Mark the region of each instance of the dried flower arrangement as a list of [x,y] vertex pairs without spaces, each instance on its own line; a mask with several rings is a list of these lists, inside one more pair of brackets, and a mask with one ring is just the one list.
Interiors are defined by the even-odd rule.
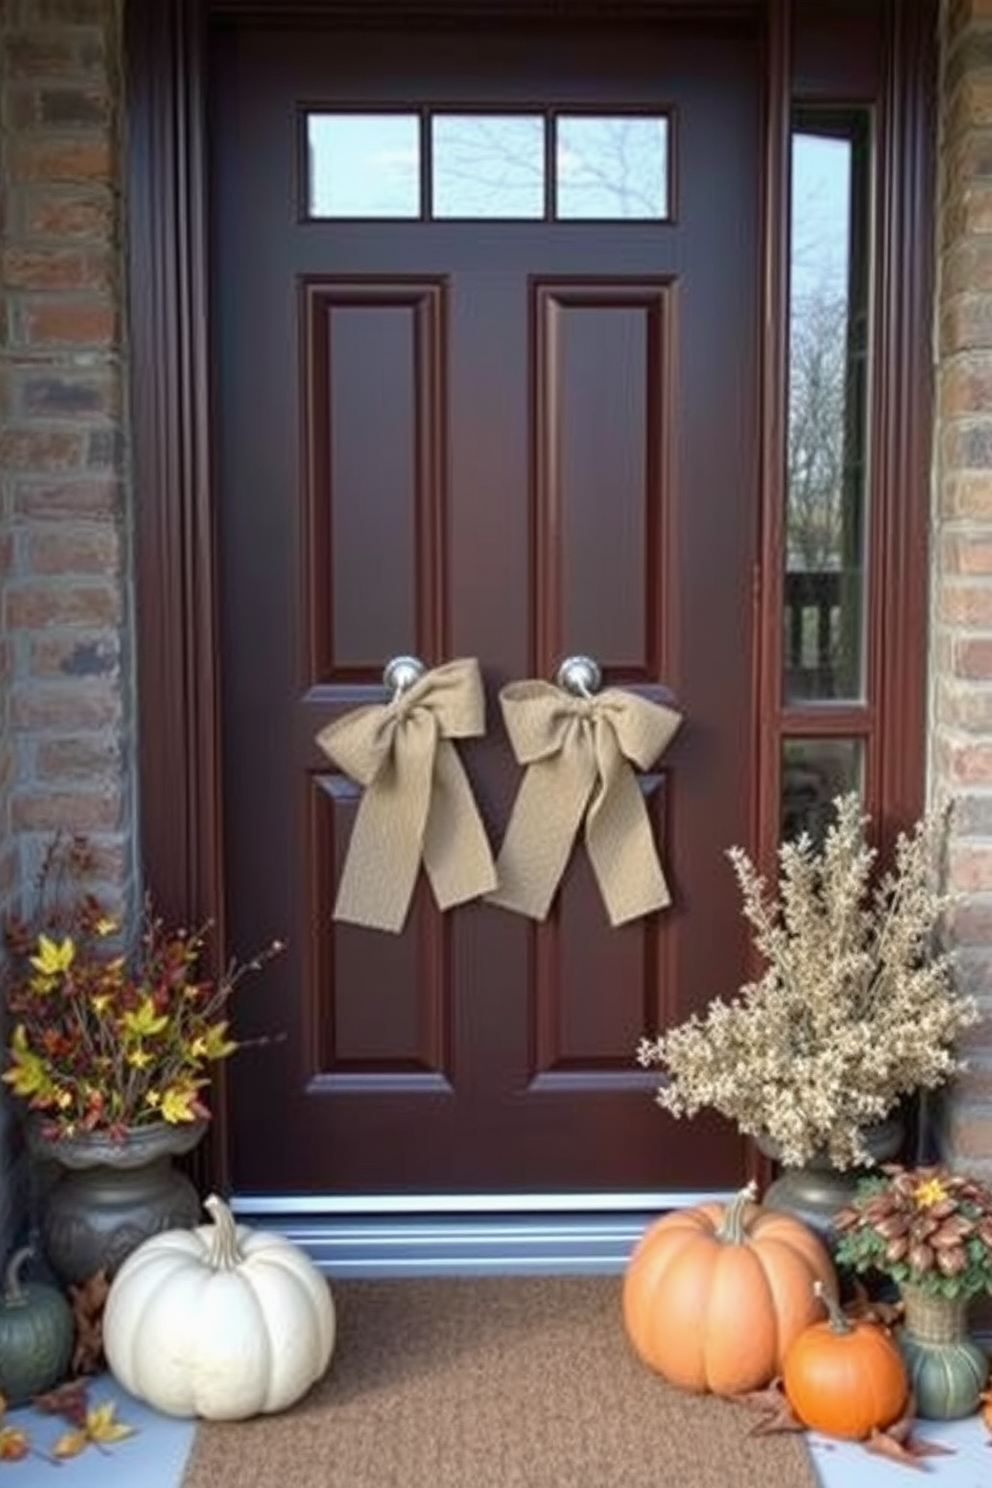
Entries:
[[3,931],[8,956],[3,988],[11,1029],[3,1081],[34,1110],[43,1113],[42,1133],[56,1137],[97,1130],[118,1138],[131,1128],[162,1122],[185,1123],[210,1116],[203,1090],[209,1083],[209,1067],[242,1046],[231,1034],[225,1007],[243,976],[258,970],[282,948],[277,940],[246,964],[231,963],[216,981],[200,974],[208,930],[168,929],[146,903],[141,931],[131,955],[120,953],[120,926],[85,887],[93,866],[93,852],[85,838],[60,835],[50,844],[39,873],[35,909],[26,917],[10,917]]
[[658,1103],[678,1118],[710,1107],[736,1122],[742,1133],[774,1141],[785,1165],[800,1165],[825,1154],[838,1170],[872,1161],[861,1132],[888,1116],[909,1093],[939,1087],[963,1067],[954,1050],[959,1033],[979,1019],[976,1001],[956,991],[949,955],[940,952],[936,936],[950,897],[934,886],[946,829],[946,813],[931,811],[896,841],[892,866],[873,887],[877,853],[866,841],[867,822],[855,793],[835,798],[833,819],[820,846],[806,834],[779,847],[779,898],[772,898],[745,851],[736,846],[728,852],[743,897],[743,912],[767,968],[758,981],[744,985],[734,1000],[713,999],[707,1009],[638,1048],[639,1062],[664,1069]]
[[981,1183],[938,1166],[913,1168],[884,1164],[878,1176],[872,1175],[860,1181],[853,1203],[834,1218],[834,1226],[839,1236],[834,1259],[858,1272],[878,1271],[902,1285],[911,1285],[926,1293],[951,1298],[968,1298],[992,1289],[992,1191]]

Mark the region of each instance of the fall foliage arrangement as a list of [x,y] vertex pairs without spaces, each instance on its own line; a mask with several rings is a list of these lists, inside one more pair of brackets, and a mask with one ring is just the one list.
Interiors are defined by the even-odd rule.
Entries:
[[3,1081],[40,1116],[43,1134],[59,1137],[95,1130],[120,1138],[130,1129],[160,1122],[185,1123],[210,1116],[203,1089],[210,1083],[210,1067],[243,1045],[232,1035],[226,1006],[244,975],[258,970],[282,948],[277,940],[247,963],[233,963],[215,980],[202,971],[208,928],[190,930],[167,928],[146,900],[139,933],[132,947],[122,946],[123,927],[85,886],[92,880],[93,852],[86,839],[59,835],[48,848],[37,879],[34,907],[28,914],[9,918],[4,930],[7,959],[3,986],[10,1031]]
[[773,897],[744,850],[734,846],[728,852],[742,895],[744,916],[767,968],[758,981],[745,985],[733,1000],[714,999],[704,1011],[638,1047],[639,1062],[663,1068],[658,1103],[678,1118],[710,1107],[734,1121],[743,1133],[773,1141],[786,1165],[801,1165],[824,1154],[838,1170],[872,1162],[862,1132],[891,1113],[907,1094],[940,1087],[963,1066],[954,1049],[960,1032],[980,1018],[976,1002],[955,989],[950,957],[941,951],[937,935],[950,898],[936,887],[947,815],[932,811],[897,839],[889,871],[876,877],[877,851],[868,844],[859,797],[852,793],[834,799],[834,818],[819,845],[807,833],[779,847],[779,893]]
[[992,1190],[970,1177],[951,1173],[939,1166],[908,1168],[886,1164],[878,1175],[865,1178],[858,1186],[853,1204],[836,1215],[834,1225],[840,1237],[835,1259],[861,1274],[873,1270],[927,1293],[950,1298],[969,1298],[992,1289]]

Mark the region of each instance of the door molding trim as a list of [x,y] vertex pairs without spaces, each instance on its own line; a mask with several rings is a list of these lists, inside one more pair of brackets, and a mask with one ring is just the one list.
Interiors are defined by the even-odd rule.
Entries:
[[[208,33],[212,16],[227,24],[239,15],[284,22],[293,16],[355,19],[357,0],[125,0],[125,162],[131,450],[135,529],[139,838],[144,869],[163,916],[190,923],[213,920],[218,960],[225,956],[215,515],[212,479],[206,160]],[[881,101],[878,162],[886,187],[877,229],[878,273],[875,408],[881,453],[874,479],[873,572],[895,574],[884,611],[874,598],[880,677],[875,713],[886,719],[884,735],[878,726],[866,781],[868,799],[889,838],[918,808],[922,798],[925,690],[919,673],[926,637],[926,537],[930,386],[927,375],[933,206],[928,166],[933,128],[933,0],[878,0],[889,44]],[[785,413],[781,391],[781,310],[784,295],[781,206],[784,196],[782,129],[788,118],[789,59],[787,5],[771,0],[511,0],[416,0],[421,17],[550,15],[692,15],[748,11],[764,17],[766,41],[766,180],[764,268],[758,299],[767,336],[762,358],[762,467],[765,483],[763,573],[754,575],[764,641],[755,669],[756,717],[761,719],[760,792],[752,845],[766,868],[773,866],[777,822],[781,710],[778,699],[780,605],[769,536],[780,499]],[[198,1177],[225,1191],[229,1186],[223,1069],[214,1088],[215,1119]],[[397,15],[397,0],[360,0],[369,22]],[[898,590],[914,597],[905,624],[895,608]]]

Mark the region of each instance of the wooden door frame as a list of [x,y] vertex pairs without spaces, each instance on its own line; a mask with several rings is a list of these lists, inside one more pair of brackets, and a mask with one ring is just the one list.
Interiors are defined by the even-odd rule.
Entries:
[[[210,387],[206,139],[209,25],[214,17],[383,17],[534,14],[533,0],[127,0],[125,10],[126,92],[125,180],[129,287],[130,417],[136,551],[140,846],[147,879],[164,914],[184,920],[211,918],[224,947],[217,574]],[[889,580],[873,584],[869,631],[875,651],[877,745],[869,753],[865,796],[888,833],[914,816],[922,799],[925,696],[921,666],[926,653],[927,481],[932,396],[928,377],[931,298],[934,0],[882,0],[889,39],[888,68],[878,122],[878,166],[887,185],[876,230],[878,281],[872,414],[877,446],[872,492],[874,564]],[[752,847],[767,864],[777,842],[780,787],[781,553],[784,473],[788,131],[793,58],[791,6],[779,0],[623,0],[630,13],[702,16],[743,9],[762,16],[765,35],[765,175],[760,312],[762,562],[755,576],[754,741],[759,777],[754,796]],[[229,1180],[223,1078],[215,1093],[216,1118],[204,1178],[225,1189]],[[557,17],[605,15],[602,0],[560,0],[548,10]],[[851,0],[816,0],[817,13],[851,13]],[[845,730],[843,707],[833,710],[826,732]],[[818,84],[829,96],[829,73]]]

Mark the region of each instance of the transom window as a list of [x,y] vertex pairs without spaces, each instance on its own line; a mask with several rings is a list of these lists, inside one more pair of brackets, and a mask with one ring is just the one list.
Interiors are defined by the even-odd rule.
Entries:
[[310,111],[304,116],[307,159],[305,215],[313,219],[663,221],[671,217],[669,115],[637,111],[579,112],[572,110],[494,112],[429,109],[420,111]]

